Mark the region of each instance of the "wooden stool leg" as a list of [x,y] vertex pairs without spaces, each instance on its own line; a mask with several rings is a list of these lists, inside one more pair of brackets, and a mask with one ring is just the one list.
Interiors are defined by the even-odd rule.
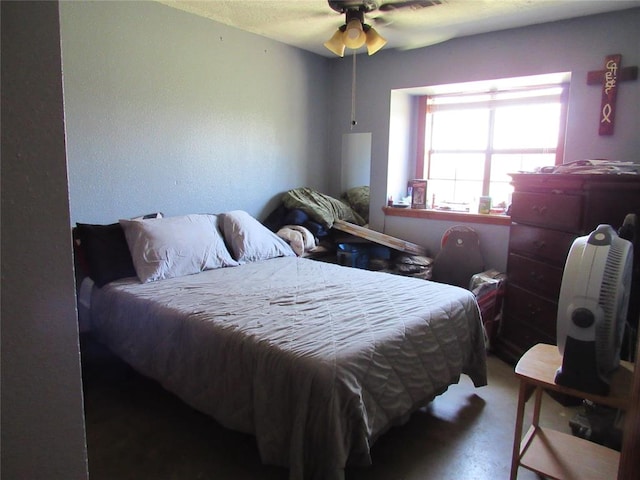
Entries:
[[521,380],[520,382],[518,402],[516,414],[516,419],[512,454],[512,458],[510,480],[516,480],[520,458],[520,446],[522,438],[522,434],[524,411],[526,402],[530,394],[530,390],[525,382]]
[[532,423],[536,428],[538,427],[541,407],[541,403],[543,394],[543,388],[536,388],[536,394],[534,404],[534,408],[533,412]]

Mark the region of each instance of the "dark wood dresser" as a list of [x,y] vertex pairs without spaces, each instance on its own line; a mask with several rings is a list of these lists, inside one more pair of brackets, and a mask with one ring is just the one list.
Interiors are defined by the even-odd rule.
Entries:
[[[538,343],[556,344],[556,321],[558,300],[564,266],[568,252],[575,238],[588,234],[600,224],[608,224],[617,230],[628,213],[636,213],[640,218],[640,175],[552,174],[512,174],[514,189],[511,208],[511,224],[507,270],[507,282],[502,323],[494,349],[497,355],[510,362],[516,362],[526,350]],[[634,318],[637,325],[640,294],[637,290],[638,282],[634,282],[635,293],[631,293],[630,318]],[[634,264],[638,265],[640,258],[635,258]]]

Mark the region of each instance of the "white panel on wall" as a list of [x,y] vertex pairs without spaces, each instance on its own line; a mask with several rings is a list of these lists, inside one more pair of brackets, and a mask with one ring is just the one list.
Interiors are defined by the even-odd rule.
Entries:
[[349,133],[342,136],[342,179],[341,186],[343,192],[350,188],[355,187],[362,186],[370,184],[371,144],[371,133]]

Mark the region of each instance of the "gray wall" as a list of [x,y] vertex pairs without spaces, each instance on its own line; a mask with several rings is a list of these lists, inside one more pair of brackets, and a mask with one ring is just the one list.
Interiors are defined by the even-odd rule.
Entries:
[[[357,97],[356,108],[358,124],[353,132],[372,132],[371,224],[373,228],[427,246],[437,246],[445,230],[455,223],[390,217],[385,219],[381,207],[386,203],[387,195],[397,193],[387,191],[388,161],[398,153],[397,146],[389,154],[389,133],[390,91],[395,89],[567,71],[572,72],[568,126],[565,154],[565,162],[588,158],[605,158],[640,162],[640,81],[621,83],[619,87],[615,135],[608,137],[597,134],[601,87],[586,85],[587,71],[603,69],[605,55],[621,52],[623,65],[640,65],[640,7],[618,12],[457,39],[426,48],[402,52],[384,49],[370,57],[359,55],[357,61]],[[328,159],[338,159],[338,143],[333,141],[349,130],[350,106],[351,61],[336,59],[331,61],[333,98]],[[508,227],[479,227],[487,266],[505,269]],[[401,156],[412,150],[400,144]],[[338,187],[333,183],[330,188],[334,194]]]
[[244,209],[260,218],[276,205],[279,194],[293,187],[308,186],[325,191],[327,179],[326,145],[327,59],[154,2],[141,2],[62,2],[61,7],[62,42],[71,212],[71,222],[107,223],[122,218],[158,210],[170,215],[201,212],[215,213],[231,209]]
[[82,480],[87,478],[87,461],[85,444],[78,335],[74,294],[65,148],[58,13],[57,2],[3,2],[1,6],[2,34],[2,157],[1,179],[2,225],[1,387],[2,451],[0,476],[4,479]]
[[[306,185],[339,196],[343,133],[372,133],[371,194],[371,227],[436,249],[444,230],[456,223],[383,217],[381,209],[390,193],[388,179],[399,176],[397,171],[389,171],[389,160],[413,155],[413,137],[389,146],[390,114],[398,115],[390,103],[392,89],[564,71],[573,71],[565,161],[591,157],[633,160],[640,148],[638,135],[639,81],[620,85],[616,132],[611,138],[596,135],[600,88],[586,85],[586,72],[602,68],[605,54],[623,53],[623,65],[640,64],[638,25],[640,8],[630,10],[464,38],[421,49],[407,51],[383,50],[371,57],[358,55],[357,68],[356,128],[351,129],[351,58],[326,59],[151,2],[65,2],[62,6],[62,34],[72,222],[110,222],[119,218],[160,210],[170,215],[191,212],[217,212],[240,207],[261,218],[276,205],[279,194],[290,188]],[[479,228],[487,267],[505,270],[508,227]]]

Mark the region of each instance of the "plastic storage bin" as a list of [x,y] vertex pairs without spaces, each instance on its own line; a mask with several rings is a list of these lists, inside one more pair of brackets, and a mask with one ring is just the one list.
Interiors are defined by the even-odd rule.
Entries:
[[337,247],[337,260],[338,264],[351,267],[365,269],[368,267],[369,261],[369,249],[367,245],[363,245],[344,243],[340,243]]

